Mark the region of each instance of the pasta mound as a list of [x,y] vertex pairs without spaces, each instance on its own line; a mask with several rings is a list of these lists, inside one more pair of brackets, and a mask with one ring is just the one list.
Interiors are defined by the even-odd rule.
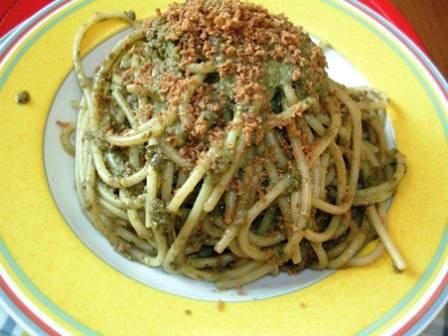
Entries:
[[[364,265],[373,262],[382,255],[385,246],[398,270],[405,269],[405,264],[384,227],[387,201],[393,194],[405,171],[404,158],[398,151],[387,147],[384,131],[387,99],[376,90],[365,88],[347,88],[327,78],[324,53],[301,28],[294,25],[283,15],[273,15],[262,7],[238,1],[212,0],[190,0],[185,3],[171,5],[165,13],[158,11],[155,18],[139,21],[128,13],[98,13],[81,28],[76,38],[73,52],[75,67],[83,94],[76,131],[76,187],[85,211],[93,223],[122,255],[152,267],[162,266],[165,271],[182,273],[192,278],[216,282],[219,288],[239,287],[266,275],[284,271],[295,273],[309,267],[319,269]],[[137,29],[118,43],[101,65],[91,83],[82,68],[79,50],[84,32],[98,21],[116,17],[125,20]],[[377,248],[365,256],[358,255],[364,246],[377,239]]]

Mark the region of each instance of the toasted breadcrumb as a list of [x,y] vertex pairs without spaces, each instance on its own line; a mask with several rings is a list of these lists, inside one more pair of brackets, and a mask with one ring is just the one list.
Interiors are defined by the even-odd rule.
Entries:
[[223,312],[224,312],[225,308],[225,302],[221,300],[218,300],[217,305],[217,307],[218,311]]
[[[229,125],[241,126],[246,147],[259,145],[263,141],[266,130],[265,126],[274,116],[271,101],[277,86],[285,85],[277,77],[291,78],[291,85],[308,95],[315,95],[326,80],[324,55],[320,47],[313,43],[301,27],[296,26],[283,15],[270,14],[266,9],[260,6],[236,0],[189,0],[180,4],[174,3],[164,13],[157,9],[157,17],[143,21],[139,28],[146,37],[129,48],[126,55],[118,66],[120,77],[116,80],[152,102],[159,104],[157,109],[135,111],[140,123],[155,117],[162,121],[163,109],[177,110],[182,117],[180,129],[168,131],[166,140],[185,158],[195,164],[211,146],[222,146],[225,131],[229,131]],[[188,69],[190,64],[213,63],[212,73],[203,74],[199,77]],[[233,116],[238,107],[242,112],[242,125],[232,124]],[[107,96],[100,93],[96,98],[103,105],[109,104]],[[272,73],[272,63],[282,67],[284,74]],[[298,106],[290,118],[299,117],[303,112]],[[211,169],[215,168],[219,158],[219,154],[212,162]],[[279,143],[284,150],[288,150],[288,143]],[[127,129],[114,130],[127,135]],[[278,127],[284,127],[291,121],[287,120]],[[231,182],[230,189],[239,184]],[[271,149],[267,154],[273,158]]]

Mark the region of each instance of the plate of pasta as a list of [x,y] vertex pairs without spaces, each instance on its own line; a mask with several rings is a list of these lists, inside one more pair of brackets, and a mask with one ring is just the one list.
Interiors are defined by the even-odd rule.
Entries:
[[417,334],[448,301],[446,207],[448,200],[447,141],[448,93],[446,81],[421,51],[396,28],[357,2],[339,0],[288,2],[263,1],[189,0],[178,4],[170,1],[81,1],[59,2],[12,46],[0,51],[0,97],[5,112],[2,116],[0,139],[4,151],[1,166],[1,267],[2,305],[33,334],[249,334]]

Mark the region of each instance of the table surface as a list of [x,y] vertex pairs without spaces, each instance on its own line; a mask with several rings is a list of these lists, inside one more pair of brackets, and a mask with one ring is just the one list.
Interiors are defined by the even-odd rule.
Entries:
[[422,40],[426,49],[427,53],[442,73],[447,80],[448,78],[448,0],[390,0],[408,20]]

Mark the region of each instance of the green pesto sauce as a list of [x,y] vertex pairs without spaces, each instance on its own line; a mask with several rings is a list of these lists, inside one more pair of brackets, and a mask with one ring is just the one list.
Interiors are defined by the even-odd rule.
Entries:
[[292,65],[289,65],[276,60],[268,60],[263,66],[263,74],[261,82],[268,92],[273,96],[274,92],[277,88],[287,84],[291,81],[291,79],[294,68]]
[[16,99],[16,103],[20,105],[27,104],[30,100],[30,94],[26,91],[21,91],[21,92],[17,94]]
[[174,229],[175,221],[175,215],[169,212],[166,208],[166,204],[162,200],[157,198],[150,203],[150,208],[151,218],[157,229],[163,232],[170,232]]
[[[297,94],[300,99],[311,95],[313,96],[320,93],[324,90],[325,81],[322,81],[322,73],[316,72],[310,63],[309,58],[311,58],[311,48],[314,44],[309,37],[304,37],[302,41],[300,49],[304,57],[304,63],[300,68],[301,76],[295,83],[291,80],[293,73],[297,66],[284,63],[283,60],[277,60],[271,59],[260,63],[262,70],[261,77],[258,82],[264,87],[269,99],[272,99],[277,89],[282,87],[287,84],[293,84]],[[180,57],[176,43],[173,39],[173,33],[167,23],[163,22],[160,18],[156,18],[146,33],[147,38],[146,47],[147,53],[154,65],[153,73],[154,85],[153,90],[158,91],[160,87],[158,84],[162,75],[168,72],[181,75],[186,77],[185,71],[180,68],[181,57]],[[221,77],[215,72],[207,76],[205,83],[211,84],[217,97],[226,97],[228,101],[221,113],[226,120],[231,120],[232,116],[230,112],[235,110],[235,93],[236,81],[234,76],[227,76]],[[220,41],[218,37],[212,36],[208,39],[215,47],[217,51],[215,62],[219,68],[219,66],[229,60],[234,63],[236,59],[227,57],[220,51]],[[216,116],[210,117],[212,125]]]
[[148,145],[147,148],[148,161],[150,165],[154,170],[159,171],[164,168],[167,160],[167,159],[162,148],[160,146],[156,145]]

